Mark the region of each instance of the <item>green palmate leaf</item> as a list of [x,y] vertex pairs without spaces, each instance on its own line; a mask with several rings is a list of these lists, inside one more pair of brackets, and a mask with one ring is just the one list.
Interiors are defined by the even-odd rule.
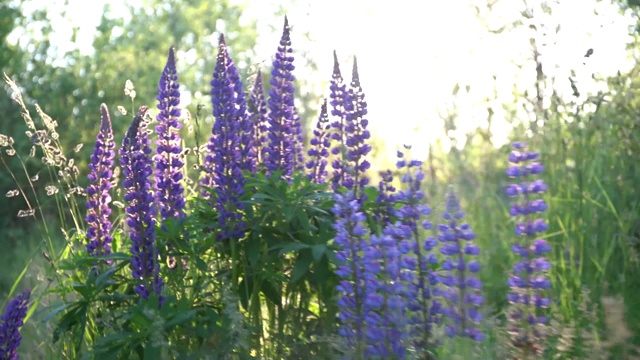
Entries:
[[290,284],[295,284],[303,277],[308,273],[311,264],[313,260],[308,251],[301,251],[300,254],[296,260],[294,267],[291,273]]
[[316,264],[320,262],[321,261],[323,256],[327,250],[328,250],[326,245],[322,244],[312,245],[312,252],[314,261]]
[[298,242],[294,242],[282,245],[277,245],[270,248],[270,251],[275,250],[279,250],[280,255],[292,252],[300,251],[300,250],[309,248],[310,246],[307,244],[302,243]]

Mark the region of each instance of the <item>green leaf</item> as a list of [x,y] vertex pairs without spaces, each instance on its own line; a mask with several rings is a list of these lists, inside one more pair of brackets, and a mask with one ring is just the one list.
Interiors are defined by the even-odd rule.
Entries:
[[299,281],[302,277],[306,275],[312,262],[312,258],[308,252],[301,252],[299,257],[297,258],[293,269],[291,275],[290,284],[294,284]]
[[281,291],[278,290],[271,281],[265,281],[260,285],[262,285],[261,290],[265,297],[273,303],[279,306],[281,305],[282,300],[282,296]]
[[314,261],[316,264],[320,262],[324,254],[327,249],[326,245],[322,244],[312,245],[312,253]]

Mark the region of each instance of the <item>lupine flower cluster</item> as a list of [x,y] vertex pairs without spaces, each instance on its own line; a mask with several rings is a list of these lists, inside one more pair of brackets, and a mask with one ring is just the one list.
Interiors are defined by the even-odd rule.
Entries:
[[106,104],[101,104],[101,124],[94,150],[91,156],[89,167],[90,171],[88,177],[90,184],[87,188],[88,201],[87,202],[87,212],[86,221],[88,225],[86,236],[88,241],[87,248],[87,252],[91,255],[99,257],[107,255],[111,253],[111,244],[113,239],[110,233],[112,224],[109,218],[111,211],[110,204],[112,200],[110,192],[112,185],[113,170],[115,151],[115,145],[110,118]]
[[309,171],[308,177],[314,182],[319,184],[324,183],[327,175],[326,167],[329,154],[330,141],[329,136],[330,125],[327,111],[327,104],[326,99],[321,106],[321,109],[318,121],[316,127],[313,131],[313,136],[310,142],[311,147],[308,151],[309,160],[306,164],[306,167]]
[[331,163],[334,170],[332,177],[332,182],[334,190],[342,186],[354,191],[357,197],[360,189],[369,183],[369,179],[365,174],[366,170],[370,168],[370,164],[365,158],[372,148],[367,143],[371,133],[367,130],[368,120],[364,118],[367,114],[367,104],[360,83],[356,59],[354,57],[352,80],[348,90],[344,84],[335,52],[334,53],[334,68],[330,87],[331,95],[332,114],[338,118],[331,124],[335,131],[332,135],[332,139],[336,140],[337,144],[332,150],[332,154],[338,157]]
[[129,234],[131,241],[131,261],[133,278],[139,282],[135,288],[135,292],[145,299],[153,292],[160,295],[162,291],[163,283],[159,273],[160,269],[158,261],[159,254],[155,246],[155,201],[150,178],[153,168],[149,136],[147,132],[147,125],[144,117],[148,108],[141,106],[124,138],[120,152],[120,161],[124,178],[122,185],[126,192],[124,198],[128,205],[126,209],[127,217],[126,221],[129,228]]
[[361,211],[359,202],[351,192],[342,195],[337,193],[334,212],[338,218],[335,224],[336,234],[335,242],[341,248],[335,253],[340,264],[335,272],[341,279],[338,288],[340,295],[338,302],[340,309],[338,318],[341,323],[339,334],[344,337],[349,348],[353,350],[352,358],[359,358],[376,356],[387,357],[393,355],[404,356],[405,349],[402,343],[404,333],[404,300],[402,296],[400,277],[401,268],[399,264],[400,253],[394,238],[386,235],[380,236],[370,235],[364,224],[366,217]]
[[411,339],[415,348],[426,348],[432,344],[432,326],[440,320],[438,316],[440,305],[439,301],[434,298],[434,288],[437,283],[437,275],[429,268],[439,260],[434,252],[437,242],[433,236],[424,236],[423,231],[429,231],[434,227],[429,219],[432,211],[425,203],[425,195],[422,189],[422,182],[424,178],[421,168],[422,162],[414,160],[407,161],[402,152],[397,152],[398,160],[395,166],[401,171],[405,171],[400,180],[405,188],[394,194],[394,200],[402,205],[393,212],[398,221],[392,225],[396,238],[410,250],[405,258],[411,272],[406,275],[408,297],[407,304],[411,312],[409,319]]
[[548,224],[539,215],[547,209],[547,205],[540,197],[548,189],[543,181],[537,178],[542,172],[544,168],[538,160],[540,155],[536,152],[528,152],[526,143],[514,142],[512,151],[509,156],[509,161],[513,164],[505,171],[508,176],[518,182],[508,186],[506,194],[514,199],[510,209],[510,214],[516,219],[515,234],[518,239],[512,248],[519,260],[514,265],[513,272],[508,281],[511,290],[507,297],[511,307],[509,317],[511,322],[509,331],[512,337],[513,346],[528,354],[540,354],[545,336],[544,325],[548,319],[544,315],[544,309],[550,305],[550,300],[545,294],[552,284],[546,275],[551,266],[548,260],[543,256],[551,250],[546,240],[538,237],[548,228]]
[[156,134],[157,132],[155,163],[156,178],[155,187],[157,203],[161,220],[184,217],[184,209],[185,205],[183,184],[181,184],[183,167],[181,139],[178,133],[182,126],[179,120],[181,112],[178,106],[180,102],[179,84],[176,68],[174,48],[170,47],[168,59],[159,82],[157,98],[158,102],[157,107],[159,111],[157,117]]
[[256,163],[259,164],[263,162],[265,155],[265,151],[267,143],[268,125],[267,109],[263,86],[262,74],[262,70],[258,69],[254,85],[253,85],[250,97],[250,107],[249,112],[251,121],[253,125],[253,138],[254,150],[256,158]]
[[272,86],[269,92],[268,108],[269,134],[269,145],[265,152],[265,159],[267,170],[271,172],[278,170],[283,170],[282,176],[289,179],[295,170],[301,169],[304,165],[302,147],[302,127],[294,103],[294,77],[291,73],[294,69],[289,27],[286,16],[283,33],[273,64],[272,75],[270,82]]
[[[336,195],[336,243],[340,248],[338,259],[341,263],[337,273],[341,280],[338,291],[343,297],[339,304],[341,312],[350,316],[340,315],[341,326],[346,324],[346,331],[341,327],[341,333],[346,332],[348,346],[363,346],[357,341],[364,341],[357,336],[365,336],[367,355],[390,356],[404,359],[409,343],[416,349],[425,349],[432,343],[431,334],[432,326],[437,320],[440,304],[433,297],[433,288],[437,282],[437,275],[429,268],[438,262],[433,250],[438,242],[431,236],[423,237],[422,231],[432,229],[431,223],[427,218],[432,211],[424,204],[424,194],[421,189],[422,174],[420,170],[421,161],[406,161],[400,152],[397,168],[407,171],[401,178],[407,189],[386,196],[400,205],[392,210],[397,222],[387,222],[379,235],[369,231],[363,225],[366,218],[359,210],[361,202],[350,190],[347,195]],[[358,298],[363,305],[367,300],[378,305],[365,309],[370,312],[366,317],[357,312],[363,310],[359,307]],[[357,314],[366,321],[358,324]]]
[[207,146],[210,151],[205,158],[205,168],[209,173],[203,180],[202,184],[213,188],[216,195],[216,208],[219,212],[219,225],[222,230],[219,237],[237,239],[243,237],[245,225],[242,221],[242,213],[243,205],[238,198],[243,194],[245,181],[242,170],[253,171],[255,168],[255,158],[252,146],[252,125],[249,120],[241,82],[235,66],[230,56],[223,36],[221,34],[216,66],[213,76],[211,93],[215,120],[212,131],[212,135]]
[[27,313],[31,293],[30,290],[26,290],[9,302],[2,317],[2,322],[0,325],[0,359],[13,360],[19,359],[18,351],[22,338],[20,331]]
[[477,260],[469,260],[480,253],[480,249],[472,242],[476,237],[468,223],[459,223],[465,215],[454,192],[447,194],[446,208],[442,218],[447,222],[438,226],[440,234],[438,238],[442,244],[440,251],[446,258],[442,264],[442,269],[444,273],[439,276],[439,283],[443,285],[437,292],[443,297],[441,312],[445,319],[446,324],[445,329],[446,334],[451,337],[458,336],[468,337],[480,342],[485,336],[476,328],[483,318],[478,309],[483,300],[481,293],[481,282],[475,274],[481,269]]

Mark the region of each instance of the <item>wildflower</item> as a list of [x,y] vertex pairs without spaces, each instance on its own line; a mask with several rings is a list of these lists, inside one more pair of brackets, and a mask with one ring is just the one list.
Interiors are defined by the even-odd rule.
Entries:
[[349,88],[345,94],[341,82],[341,77],[335,57],[334,72],[331,86],[333,103],[335,103],[334,112],[341,118],[332,125],[337,131],[333,138],[339,141],[338,146],[331,151],[336,155],[341,154],[341,158],[335,160],[332,164],[335,170],[333,180],[334,189],[340,186],[345,186],[348,190],[353,190],[357,197],[361,196],[359,190],[369,183],[369,179],[364,173],[370,168],[370,164],[365,158],[372,148],[367,143],[371,133],[367,130],[368,120],[364,118],[367,114],[367,104],[360,83],[356,58],[354,58],[352,78]]
[[338,143],[331,150],[332,154],[338,156],[332,163],[332,167],[334,171],[332,175],[332,184],[334,191],[345,184],[346,177],[349,175],[345,164],[342,158],[342,154],[346,146],[346,135],[344,130],[345,126],[345,113],[344,106],[346,94],[346,86],[342,77],[336,52],[334,50],[334,66],[332,75],[332,79],[330,83],[330,94],[332,110],[331,113],[337,119],[331,123],[331,127],[335,129],[331,136],[331,138]]
[[125,136],[120,151],[120,162],[124,176],[123,187],[126,191],[124,198],[128,204],[126,208],[126,221],[129,228],[129,234],[132,242],[131,247],[131,261],[133,278],[141,283],[136,285],[135,292],[145,299],[153,292],[159,295],[162,291],[163,282],[159,274],[158,252],[155,247],[155,205],[151,182],[149,178],[153,171],[150,142],[144,117],[148,107],[141,106]]
[[257,163],[261,163],[264,161],[266,145],[267,145],[267,135],[268,131],[267,126],[268,122],[267,109],[263,87],[262,72],[260,68],[256,75],[256,79],[250,95],[250,103],[251,107],[250,112],[250,118],[253,125],[253,141],[255,154]]
[[330,147],[329,134],[330,126],[327,111],[327,101],[325,100],[321,106],[320,115],[316,127],[313,131],[314,137],[309,141],[312,148],[308,150],[309,161],[307,162],[306,166],[310,171],[308,175],[311,180],[319,184],[324,183],[327,173],[325,169],[327,164],[327,158],[329,154],[328,148]]
[[438,292],[444,299],[441,313],[447,318],[445,329],[446,334],[451,337],[458,336],[467,337],[480,342],[485,336],[475,327],[483,319],[478,309],[483,300],[480,293],[481,285],[479,278],[475,275],[480,269],[479,262],[469,259],[479,254],[480,249],[472,242],[476,237],[468,223],[459,224],[465,215],[455,194],[451,192],[447,196],[446,210],[442,218],[447,222],[438,226],[440,233],[438,238],[442,244],[440,252],[447,257],[441,266],[445,273],[439,277],[439,281],[444,287]]
[[291,73],[294,69],[289,27],[287,18],[285,18],[283,33],[274,59],[271,79],[268,104],[269,110],[269,127],[268,131],[269,145],[265,152],[267,171],[272,172],[279,169],[283,171],[282,176],[289,179],[295,170],[300,170],[304,168],[302,126],[294,104],[294,77]]
[[89,254],[98,257],[110,254],[112,238],[110,232],[112,225],[109,219],[111,212],[110,204],[112,200],[110,190],[112,185],[114,152],[115,144],[108,110],[105,104],[101,104],[101,126],[97,138],[93,154],[91,155],[89,167],[90,171],[88,177],[90,184],[87,188],[88,201],[87,202],[87,212],[86,221],[88,225],[86,236],[88,241],[87,250]]
[[19,359],[18,351],[22,338],[20,333],[20,329],[23,325],[27,313],[29,300],[30,300],[30,290],[26,290],[9,302],[2,317],[2,322],[0,325],[0,359],[15,360]]
[[393,212],[393,205],[395,202],[395,198],[394,193],[396,190],[392,184],[393,180],[393,174],[390,169],[380,173],[381,180],[379,181],[378,188],[379,193],[375,201],[379,206],[375,211],[373,216],[376,220],[383,228],[391,222],[391,216]]
[[155,170],[155,194],[161,220],[184,217],[184,189],[181,183],[183,176],[182,171],[183,167],[181,139],[178,133],[182,126],[179,120],[181,112],[178,106],[180,102],[179,84],[176,68],[174,49],[171,46],[165,67],[159,82],[157,98],[158,102],[157,107],[160,111],[157,116],[157,124],[155,128],[158,137],[156,141]]
[[405,356],[405,348],[402,342],[405,336],[404,321],[405,302],[402,296],[402,284],[399,280],[401,268],[398,266],[400,254],[395,241],[391,236],[372,236],[368,242],[369,233],[364,224],[366,217],[361,211],[359,201],[353,198],[353,194],[350,192],[344,195],[336,194],[336,203],[334,210],[337,219],[334,225],[336,232],[336,244],[339,248],[336,254],[339,264],[336,273],[341,279],[337,288],[340,295],[338,301],[339,311],[338,318],[341,324],[339,333],[345,340],[352,354],[347,354],[349,358],[360,358],[376,356],[387,358],[393,355],[400,358]]
[[439,321],[440,302],[434,298],[434,288],[439,280],[430,267],[438,261],[437,257],[433,251],[437,243],[433,236],[423,236],[423,230],[432,230],[432,224],[428,218],[431,214],[431,210],[424,202],[425,195],[421,188],[424,175],[421,170],[422,163],[416,160],[406,161],[402,152],[398,152],[397,169],[406,171],[402,176],[401,181],[405,187],[394,195],[394,200],[401,206],[395,210],[393,215],[400,220],[395,223],[386,227],[384,232],[393,236],[399,244],[399,250],[402,254],[402,266],[406,269],[401,274],[401,280],[407,284],[406,292],[407,304],[409,315],[408,319],[413,347],[426,351],[434,342],[432,336],[433,324]]
[[514,199],[511,205],[510,214],[516,219],[515,234],[518,240],[512,247],[512,251],[516,254],[519,259],[514,265],[513,272],[508,281],[511,290],[507,296],[511,308],[509,312],[510,325],[509,332],[512,337],[512,343],[516,349],[526,354],[533,355],[540,355],[543,350],[543,343],[545,339],[545,325],[547,318],[544,314],[544,309],[550,305],[550,299],[546,297],[547,290],[551,287],[551,283],[546,275],[550,268],[550,262],[543,256],[551,250],[546,240],[537,237],[548,228],[548,224],[542,219],[537,216],[546,210],[547,205],[540,197],[547,189],[546,185],[541,180],[534,178],[545,169],[538,160],[540,155],[536,152],[528,152],[526,143],[515,142],[509,157],[511,164],[506,173],[511,179],[518,179],[519,182],[509,185],[506,190],[507,195]]
[[242,213],[243,205],[238,198],[243,195],[245,181],[242,171],[246,170],[253,171],[255,167],[255,159],[252,147],[251,130],[252,125],[248,119],[242,86],[238,73],[228,51],[223,34],[220,39],[216,65],[211,84],[212,90],[213,113],[215,120],[212,130],[212,135],[207,146],[210,152],[205,158],[205,168],[211,172],[203,179],[202,185],[212,187],[216,195],[216,208],[219,213],[219,226],[223,231],[220,236],[226,238],[233,238],[237,239],[243,237],[245,225],[242,221]]

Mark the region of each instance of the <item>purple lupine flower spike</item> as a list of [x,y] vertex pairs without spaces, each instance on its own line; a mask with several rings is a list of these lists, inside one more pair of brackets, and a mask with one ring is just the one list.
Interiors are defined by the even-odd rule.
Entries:
[[157,98],[158,102],[157,107],[159,112],[156,118],[157,122],[155,129],[159,137],[156,141],[155,170],[155,194],[161,220],[184,217],[184,211],[185,203],[183,186],[181,182],[183,175],[182,147],[179,132],[182,126],[179,120],[181,113],[179,108],[180,98],[178,78],[176,68],[174,47],[170,47],[167,62],[159,82]]
[[302,159],[303,154],[302,135],[302,127],[294,103],[294,77],[291,73],[294,69],[289,27],[286,15],[283,32],[273,64],[268,103],[269,111],[269,127],[268,131],[269,145],[265,152],[267,172],[271,172],[281,169],[283,178],[290,178],[294,170],[304,168],[304,163]]
[[144,117],[147,110],[147,106],[141,106],[125,136],[120,151],[120,162],[124,176],[123,187],[126,192],[123,199],[127,202],[126,213],[126,222],[128,226],[131,240],[131,254],[132,276],[138,282],[134,291],[146,300],[152,291],[160,296],[163,286],[163,282],[159,275],[160,269],[158,260],[159,254],[155,246],[155,204],[150,176],[153,170],[149,135],[147,131],[147,123]]
[[409,324],[412,342],[416,349],[429,349],[434,343],[432,332],[433,325],[439,321],[440,303],[434,296],[438,278],[430,267],[439,261],[434,251],[438,241],[432,236],[423,236],[423,231],[432,231],[432,224],[429,218],[431,210],[425,203],[425,195],[422,189],[422,183],[424,176],[421,170],[422,162],[414,160],[406,161],[402,152],[398,152],[397,168],[405,173],[400,177],[404,188],[396,193],[392,199],[402,205],[393,211],[399,221],[385,228],[384,233],[394,237],[399,244],[398,248],[402,255],[400,265],[408,271],[402,272],[402,280],[407,283],[407,295],[408,307],[410,311]]
[[309,171],[308,175],[309,179],[316,183],[320,184],[324,183],[327,175],[326,167],[329,154],[330,141],[329,136],[330,125],[327,110],[327,101],[325,100],[321,106],[320,115],[316,127],[313,132],[313,137],[310,141],[311,149],[308,150],[309,161],[305,164]]
[[348,101],[345,102],[345,126],[344,130],[346,134],[347,144],[347,157],[352,173],[351,183],[346,184],[347,188],[353,189],[356,194],[360,193],[360,189],[369,183],[369,179],[366,175],[366,171],[370,168],[370,164],[366,157],[371,150],[371,146],[367,143],[370,137],[370,133],[367,129],[368,125],[368,121],[365,117],[367,114],[367,105],[364,94],[361,87],[358,73],[357,60],[354,56],[352,78],[347,97]]
[[255,171],[255,160],[251,136],[253,126],[249,120],[246,108],[242,84],[234,64],[229,54],[222,34],[220,40],[216,66],[211,83],[212,87],[211,91],[215,121],[212,130],[212,135],[207,146],[210,151],[205,158],[205,168],[208,172],[201,184],[205,186],[213,187],[216,195],[216,208],[219,213],[219,225],[222,230],[219,237],[238,239],[244,236],[245,226],[240,212],[244,207],[238,198],[244,194],[245,179],[242,170]]
[[513,268],[513,272],[508,281],[511,290],[507,296],[511,308],[508,314],[510,322],[509,332],[512,337],[512,343],[516,349],[527,355],[540,355],[544,348],[543,343],[547,335],[545,329],[546,322],[545,309],[549,307],[551,301],[546,295],[551,284],[547,274],[551,266],[550,262],[543,256],[551,250],[546,240],[537,237],[548,229],[548,224],[538,215],[547,209],[547,205],[541,197],[547,188],[543,181],[535,178],[545,169],[538,160],[540,155],[536,152],[528,152],[526,143],[516,142],[512,144],[513,149],[509,156],[510,166],[506,171],[507,176],[519,182],[507,186],[506,194],[513,198],[510,213],[516,220],[515,234],[518,239],[511,249],[519,258]]
[[262,73],[261,69],[258,69],[254,85],[251,92],[250,99],[250,103],[251,107],[250,116],[253,127],[254,141],[253,139],[256,162],[259,164],[263,162],[265,157],[265,149],[268,141],[267,134],[268,133],[267,126],[268,122],[267,109],[263,86]]
[[109,113],[106,104],[101,104],[101,126],[97,138],[93,154],[91,155],[89,167],[90,171],[88,177],[90,184],[87,188],[87,197],[88,195],[86,221],[88,225],[86,235],[88,242],[87,251],[90,255],[98,257],[104,256],[110,254],[112,238],[110,232],[112,228],[112,224],[109,218],[111,211],[110,205],[111,199],[110,191],[112,184],[113,171],[115,151],[114,152],[115,145]]
[[331,150],[331,153],[337,157],[332,162],[333,173],[332,174],[332,186],[335,192],[341,186],[345,185],[346,179],[349,175],[346,168],[346,163],[343,158],[343,153],[346,152],[346,134],[344,130],[345,126],[345,112],[344,108],[346,93],[346,87],[342,77],[336,52],[334,50],[334,65],[330,87],[330,103],[332,107],[331,115],[337,118],[330,124],[334,130],[330,137],[337,143]]
[[370,234],[365,225],[366,216],[361,212],[360,201],[355,199],[351,191],[346,194],[335,194],[336,203],[334,210],[337,219],[334,225],[336,232],[336,244],[339,248],[336,254],[339,263],[336,273],[341,279],[337,288],[340,295],[338,300],[339,312],[338,319],[341,324],[339,332],[353,353],[347,354],[348,358],[404,358],[406,351],[405,341],[408,335],[406,320],[407,299],[405,286],[401,273],[409,270],[402,262],[402,254],[392,231],[379,236]]
[[0,325],[0,359],[7,360],[19,360],[18,350],[22,339],[20,332],[20,329],[23,325],[28,310],[28,306],[30,298],[30,290],[26,290],[9,302],[2,317],[2,322]]
[[377,223],[383,228],[391,223],[391,216],[393,212],[393,206],[395,202],[394,193],[396,190],[392,183],[393,181],[393,174],[391,170],[387,170],[379,173],[381,178],[378,185],[379,192],[375,201],[380,207],[375,210],[373,216]]
[[352,77],[348,90],[342,85],[342,79],[336,57],[334,52],[334,72],[331,84],[332,113],[339,118],[331,125],[337,130],[331,137],[339,143],[332,150],[333,154],[339,157],[332,162],[334,170],[332,181],[334,190],[341,186],[353,191],[357,198],[361,197],[361,188],[369,184],[369,179],[365,173],[371,167],[366,157],[372,148],[367,143],[371,133],[367,130],[368,120],[364,118],[367,114],[367,104],[360,83],[356,58],[354,58]]
[[484,336],[477,328],[482,318],[479,308],[483,301],[481,293],[481,282],[475,274],[481,269],[477,260],[471,260],[481,252],[473,241],[476,237],[469,224],[459,222],[464,218],[465,214],[461,209],[458,199],[454,193],[450,192],[447,196],[446,208],[442,218],[446,221],[438,227],[440,234],[438,238],[442,244],[440,251],[446,258],[441,266],[444,272],[440,277],[439,281],[444,287],[439,292],[443,299],[441,312],[444,317],[446,334],[451,337],[458,336],[470,338],[477,341],[483,340]]

